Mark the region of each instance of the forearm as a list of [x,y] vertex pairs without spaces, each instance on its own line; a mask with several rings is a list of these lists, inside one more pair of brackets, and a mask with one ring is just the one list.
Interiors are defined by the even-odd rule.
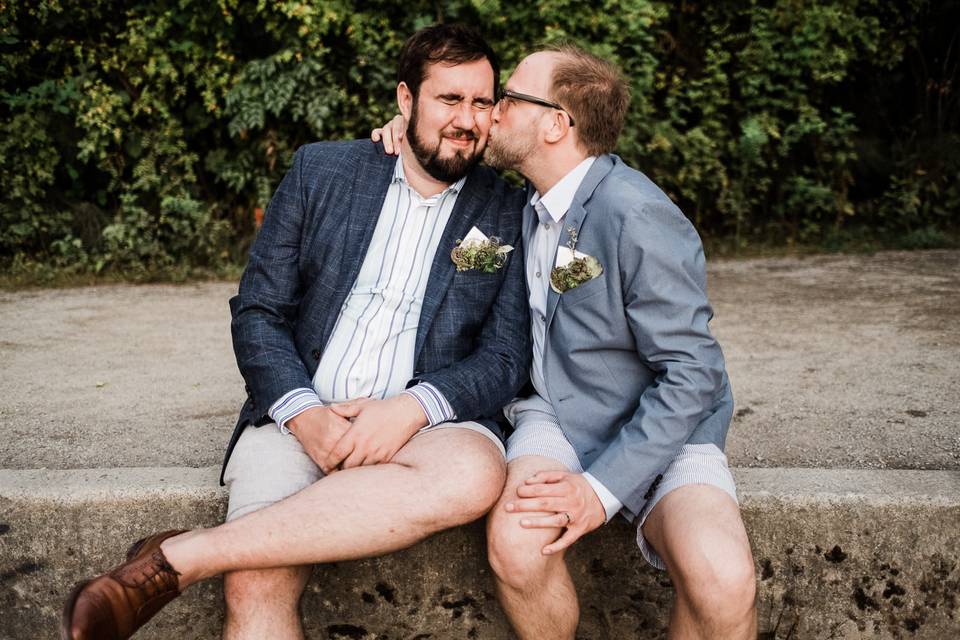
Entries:
[[257,410],[263,415],[284,395],[295,389],[312,388],[312,380],[298,352],[292,335],[284,322],[279,321],[260,311],[249,311],[235,316],[232,325],[233,344],[238,367]]
[[302,231],[306,214],[306,198],[303,192],[301,175],[304,153],[302,148],[295,156],[293,164],[274,194],[267,209],[262,226],[251,249],[247,266],[244,271],[237,295],[230,300],[232,337],[237,363],[250,391],[256,409],[263,414],[284,394],[294,389],[312,387],[311,378],[298,352],[292,330],[296,323],[301,297],[300,266]]
[[431,384],[447,399],[458,419],[467,420],[494,415],[508,402],[512,399],[525,382],[528,375],[528,364],[523,354],[506,351],[497,352],[490,349],[483,349],[474,352],[471,356],[450,367],[421,375],[418,380]]

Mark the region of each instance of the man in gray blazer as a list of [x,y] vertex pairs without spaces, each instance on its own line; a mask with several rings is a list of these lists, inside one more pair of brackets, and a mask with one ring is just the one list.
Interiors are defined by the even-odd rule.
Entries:
[[[577,539],[619,514],[636,524],[639,549],[650,564],[669,573],[677,594],[669,628],[671,638],[756,638],[755,577],[751,550],[737,507],[735,487],[722,450],[734,405],[721,349],[707,327],[712,314],[707,298],[702,242],[688,220],[655,184],[610,153],[617,141],[630,99],[626,85],[616,67],[573,46],[538,51],[521,62],[500,94],[484,159],[494,167],[516,169],[529,180],[523,235],[533,343],[532,391],[503,409],[515,428],[507,443],[508,476],[503,495],[488,518],[489,555],[501,601],[520,639],[574,639],[578,618],[577,596],[562,556]],[[403,131],[397,120],[375,133],[390,151]]]
[[476,166],[485,144],[496,93],[498,66],[494,53],[475,32],[452,24],[423,29],[407,41],[399,60],[397,98],[411,129],[398,160],[370,141],[319,143],[301,148],[272,200],[232,306],[234,348],[248,395],[229,446],[223,477],[231,489],[226,523],[216,528],[159,533],[132,545],[125,564],[74,589],[63,610],[62,637],[77,640],[126,638],[184,589],[199,580],[225,573],[225,639],[302,639],[297,603],[315,563],[374,556],[405,547],[435,532],[485,515],[501,493],[505,475],[503,436],[492,419],[527,379],[530,351],[522,255],[509,249],[520,244],[522,195],[510,189],[488,167]]
[[668,571],[677,592],[669,633],[674,638],[756,638],[755,575],[749,543],[739,513],[733,481],[722,451],[734,404],[721,349],[707,328],[712,312],[707,300],[704,255],[699,237],[684,215],[654,183],[609,153],[614,147],[630,100],[626,84],[614,66],[573,46],[536,52],[521,62],[500,94],[485,158],[492,167],[518,169],[530,182],[523,233],[533,342],[532,394],[510,404],[504,411],[516,429],[507,444],[508,477],[504,493],[488,520],[489,553],[501,601],[520,638],[574,639],[578,616],[576,593],[562,556],[573,542],[619,513],[637,524],[640,550],[652,565]]

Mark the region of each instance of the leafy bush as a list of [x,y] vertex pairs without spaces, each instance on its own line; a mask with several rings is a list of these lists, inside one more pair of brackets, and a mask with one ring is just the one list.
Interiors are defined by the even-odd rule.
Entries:
[[752,242],[825,243],[861,235],[895,239],[898,246],[940,246],[957,227],[960,198],[960,102],[957,89],[960,10],[957,2],[850,0],[684,3],[626,0],[589,5],[550,0],[534,3],[464,0],[443,3],[330,0],[175,2],[42,0],[5,4],[0,21],[0,258],[10,270],[33,261],[86,272],[108,271],[137,277],[157,272],[221,267],[241,261],[253,232],[254,210],[264,207],[297,146],[315,139],[362,137],[395,112],[394,60],[404,39],[416,29],[439,20],[478,24],[503,58],[508,71],[535,44],[569,38],[620,64],[632,84],[633,104],[618,152],[664,187],[706,236],[729,238],[738,247]]

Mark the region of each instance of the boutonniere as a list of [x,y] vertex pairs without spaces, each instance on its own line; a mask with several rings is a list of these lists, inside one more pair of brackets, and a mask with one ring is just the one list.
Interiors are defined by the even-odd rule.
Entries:
[[474,269],[487,273],[493,273],[502,268],[506,261],[507,255],[514,247],[505,244],[496,236],[487,237],[474,226],[465,238],[457,241],[457,245],[451,252],[451,258],[458,272]]
[[578,240],[578,231],[572,227],[568,227],[569,240],[565,246],[559,247],[557,253],[556,264],[550,275],[551,288],[559,294],[576,287],[585,282],[600,276],[603,272],[603,267],[595,257],[574,250]]

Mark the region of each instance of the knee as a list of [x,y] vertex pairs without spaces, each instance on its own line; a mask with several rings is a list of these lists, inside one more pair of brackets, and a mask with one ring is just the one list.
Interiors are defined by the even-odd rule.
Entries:
[[745,557],[735,561],[726,563],[716,574],[716,588],[723,597],[723,606],[734,613],[745,614],[754,608],[756,593],[756,575],[752,558]]
[[699,571],[699,575],[688,581],[683,594],[701,619],[713,628],[737,628],[753,615],[756,595],[756,576],[752,559],[748,554],[735,558],[727,557],[717,562],[713,562]]
[[506,477],[505,464],[497,451],[497,456],[488,455],[465,456],[459,460],[452,470],[446,470],[432,485],[439,488],[443,495],[439,496],[444,507],[444,511],[451,519],[445,526],[456,526],[476,520],[488,512],[500,496]]
[[501,458],[483,460],[483,463],[475,465],[473,469],[467,472],[468,485],[474,489],[471,495],[467,497],[464,509],[470,512],[471,520],[479,518],[488,513],[498,499],[503,489],[506,476],[505,465]]
[[488,557],[491,568],[500,584],[515,591],[524,592],[537,588],[544,583],[555,563],[563,562],[562,554],[544,556],[541,548],[551,541],[543,532],[549,530],[531,530],[520,527],[518,519],[506,514],[502,515],[495,511],[490,516],[487,527]]

